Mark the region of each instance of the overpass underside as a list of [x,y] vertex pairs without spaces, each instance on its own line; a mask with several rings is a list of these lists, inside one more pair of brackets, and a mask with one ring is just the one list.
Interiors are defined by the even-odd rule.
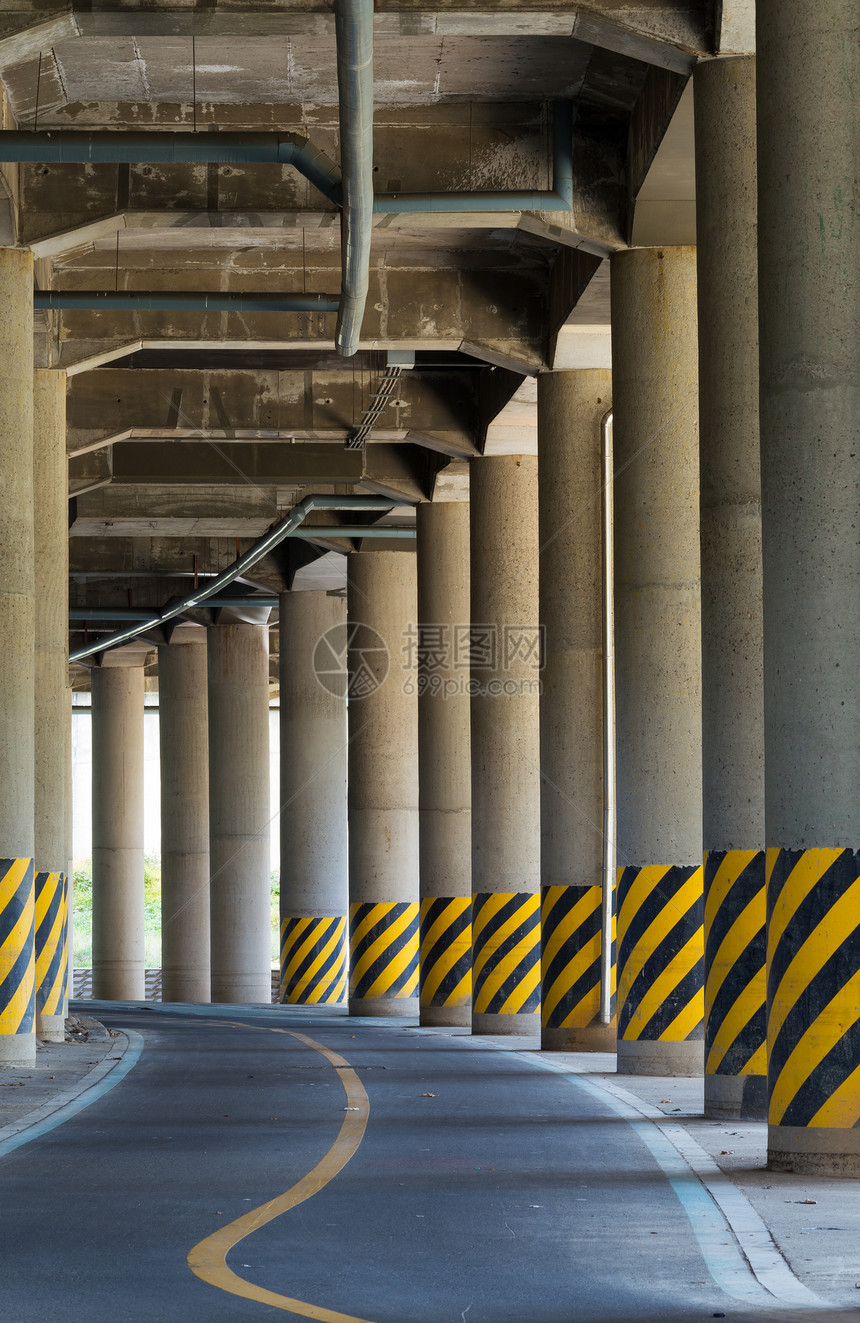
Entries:
[[143,1000],[143,693],[157,689],[161,732],[164,1001],[256,1004],[270,1000],[268,719],[273,699],[281,716],[281,1002],[491,1035],[541,1035],[542,1051],[611,1051],[620,1074],[704,1078],[707,1116],[767,1117],[772,1169],[860,1176],[860,552],[858,548],[857,11],[848,0],[665,0],[419,5],[405,0],[175,1],[11,0],[0,19],[0,1064],[32,1062],[37,1038],[61,1042],[69,989],[70,693],[92,691],[94,996],[107,1001]]

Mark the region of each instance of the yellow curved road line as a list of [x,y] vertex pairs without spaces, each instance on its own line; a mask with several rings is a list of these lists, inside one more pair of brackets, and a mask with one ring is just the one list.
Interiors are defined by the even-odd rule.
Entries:
[[322,1323],[370,1323],[356,1317],[320,1307],[266,1290],[238,1276],[226,1264],[226,1256],[242,1239],[317,1193],[342,1170],[358,1149],[366,1129],[369,1112],[369,1099],[355,1072],[343,1058],[312,1039],[296,1032],[254,1025],[243,1024],[234,1026],[287,1034],[321,1054],[337,1071],[346,1095],[346,1109],[342,1125],[334,1143],[319,1163],[289,1190],[221,1228],[195,1245],[187,1256],[188,1266],[197,1277],[220,1290]]

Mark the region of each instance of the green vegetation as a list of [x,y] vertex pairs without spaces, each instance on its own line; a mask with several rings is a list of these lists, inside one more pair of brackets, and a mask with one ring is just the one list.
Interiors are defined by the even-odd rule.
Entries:
[[[92,963],[92,865],[90,859],[74,865],[74,962],[76,967],[89,967]],[[161,963],[161,862],[158,857],[146,855],[144,861],[145,961],[147,967],[158,967]],[[271,914],[271,950],[273,963],[277,964],[279,957],[279,869],[274,869],[271,875],[270,892]]]

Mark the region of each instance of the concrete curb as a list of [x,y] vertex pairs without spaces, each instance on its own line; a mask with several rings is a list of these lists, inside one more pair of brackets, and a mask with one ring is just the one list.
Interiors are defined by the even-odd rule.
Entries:
[[120,1031],[111,1045],[114,1055],[104,1058],[73,1086],[57,1094],[47,1103],[0,1130],[0,1158],[57,1127],[103,1096],[126,1076],[139,1059],[144,1043],[143,1037],[134,1030]]

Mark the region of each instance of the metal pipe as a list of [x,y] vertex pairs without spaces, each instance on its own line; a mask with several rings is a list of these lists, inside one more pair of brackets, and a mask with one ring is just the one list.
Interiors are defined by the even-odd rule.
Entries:
[[335,26],[336,30],[343,202],[342,289],[335,339],[336,351],[344,357],[352,356],[358,348],[368,290],[374,204],[373,179],[373,28],[374,0],[335,0]]
[[296,169],[337,206],[342,203],[341,170],[323,152],[307,139],[268,133],[217,132],[213,133],[146,131],[140,132],[53,129],[36,131],[7,130],[0,133],[0,159],[4,162],[39,163],[169,164],[176,163],[207,164],[288,164]]
[[[27,132],[0,130],[0,161],[48,163],[276,163],[293,165],[337,206],[344,204],[341,170],[309,140],[291,141],[269,134],[136,132],[59,130]],[[551,190],[464,191],[378,194],[373,200],[373,213],[422,212],[435,213],[571,210],[573,203],[572,148],[572,105],[568,100],[556,103],[553,121],[553,184]],[[366,189],[361,198],[366,203]],[[372,194],[372,160],[370,186]]]
[[185,310],[211,312],[337,312],[339,305],[338,297],[321,294],[210,292],[177,292],[78,290],[34,291],[34,310],[103,310],[126,311],[157,310]]
[[216,594],[245,573],[300,526],[307,514],[313,509],[388,510],[404,502],[375,496],[315,496],[307,496],[300,502],[256,544],[223,571],[198,589],[171,603],[142,622],[115,633],[93,644],[87,644],[71,653],[69,658],[70,662],[77,662],[120,645],[183,614]]
[[361,538],[371,537],[403,539],[414,539],[417,535],[414,527],[376,525],[365,526],[359,525],[312,525],[296,530],[291,536],[302,539]]
[[616,806],[615,777],[615,758],[614,617],[613,460],[613,414],[610,409],[601,421],[601,434],[603,469],[604,629],[604,794],[603,853],[601,913],[601,943],[599,1020],[602,1025],[610,1025],[612,1018],[612,961],[616,855],[615,840]]
[[504,191],[380,194],[374,200],[374,213],[390,213],[428,212],[435,213],[525,211],[571,211],[573,206],[573,179],[572,102],[560,101],[555,104],[553,119],[553,182],[551,191],[510,190]]

